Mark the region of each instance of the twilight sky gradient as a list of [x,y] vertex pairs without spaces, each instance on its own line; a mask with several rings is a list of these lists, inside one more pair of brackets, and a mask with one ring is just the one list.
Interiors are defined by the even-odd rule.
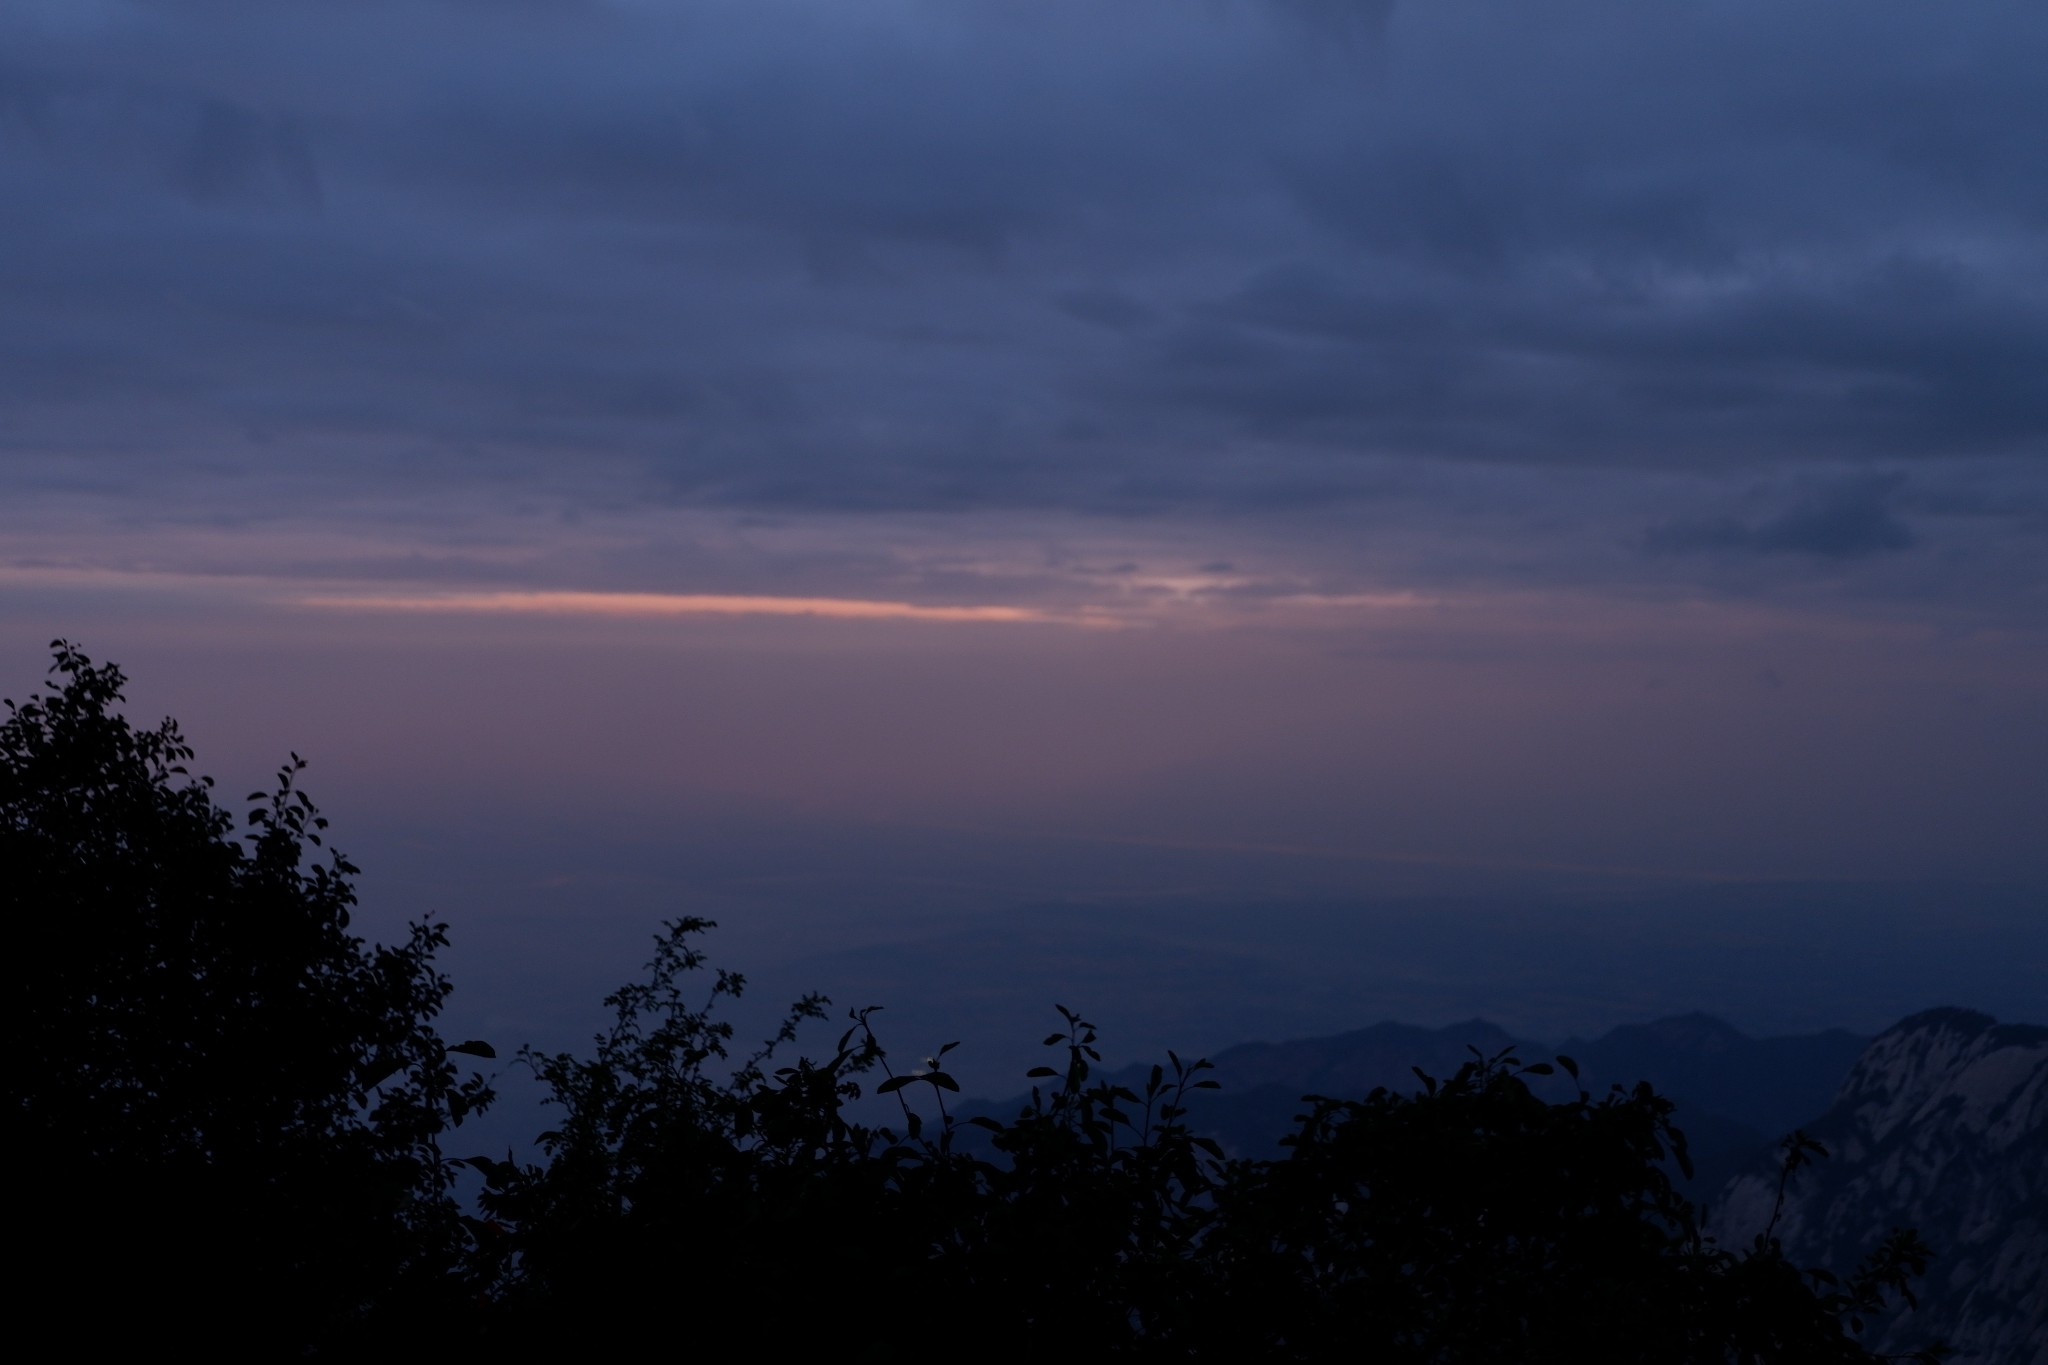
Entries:
[[[2040,1],[1596,0],[0,0],[0,691],[26,694],[59,633],[130,669],[138,711],[181,716],[210,767],[241,782],[294,748],[369,878],[425,840],[510,899],[569,882],[634,926],[731,890],[761,923],[854,945],[898,890],[937,916],[1035,898],[1370,894],[1479,876],[1544,888],[1785,880],[2048,886],[2048,37]],[[505,858],[573,830],[620,831],[611,881]],[[664,862],[716,824],[725,873]],[[430,891],[391,873],[391,903],[418,909]]]

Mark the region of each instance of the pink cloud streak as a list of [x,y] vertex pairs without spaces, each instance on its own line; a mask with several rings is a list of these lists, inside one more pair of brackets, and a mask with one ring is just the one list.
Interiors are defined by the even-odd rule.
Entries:
[[765,615],[826,617],[843,619],[1094,624],[1098,622],[1025,607],[991,605],[931,606],[889,601],[813,597],[554,591],[510,591],[429,595],[325,595],[297,598],[295,606],[366,611],[481,613],[519,613],[621,617],[712,615]]

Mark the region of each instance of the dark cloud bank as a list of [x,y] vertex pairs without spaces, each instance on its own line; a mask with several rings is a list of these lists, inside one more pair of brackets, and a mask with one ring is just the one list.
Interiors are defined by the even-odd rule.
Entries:
[[1216,0],[1201,4],[816,3],[13,4],[0,18],[1,439],[10,491],[147,498],[153,513],[283,515],[308,483],[354,502],[468,496],[600,514],[619,501],[793,514],[956,512],[1251,518],[1329,531],[1495,515],[1554,574],[1713,578],[1698,552],[1756,551],[1784,575],[1907,555],[1926,562],[1887,591],[2002,596],[2041,585],[2048,314],[2041,239],[2048,208],[2048,16],[2034,3],[1453,6]]

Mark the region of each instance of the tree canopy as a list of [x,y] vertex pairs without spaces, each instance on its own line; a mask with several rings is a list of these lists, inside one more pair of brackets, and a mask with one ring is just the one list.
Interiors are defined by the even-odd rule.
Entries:
[[294,755],[238,821],[184,765],[193,755],[173,721],[138,729],[118,712],[125,676],[56,641],[53,690],[7,706],[0,737],[0,896],[14,940],[8,984],[19,1046],[8,1072],[16,1157],[33,1176],[24,1199],[32,1292],[38,1274],[119,1287],[124,1307],[98,1331],[174,1332],[179,1324],[275,1354],[342,1333],[406,1296],[439,1293],[462,1237],[439,1136],[491,1098],[482,1078],[461,1076],[452,1053],[486,1051],[479,1043],[449,1047],[432,1026],[451,985],[432,965],[446,926],[416,923],[404,944],[372,947],[349,932],[355,868],[337,852],[314,861],[326,822],[295,783],[303,762]]

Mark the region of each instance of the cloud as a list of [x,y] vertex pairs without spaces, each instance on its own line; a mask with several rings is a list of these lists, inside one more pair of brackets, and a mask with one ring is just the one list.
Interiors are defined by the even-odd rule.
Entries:
[[[1340,593],[1467,573],[1535,580],[1641,574],[1640,528],[1775,560],[1963,562],[1887,550],[1947,546],[1952,525],[1868,493],[1712,522],[1683,507],[1910,468],[1916,497],[1966,485],[1988,507],[2029,505],[2048,438],[2048,273],[2040,262],[2048,11],[2026,0],[1939,11],[1882,0],[1847,27],[1819,0],[1629,10],[1584,0],[1549,6],[1142,0],[1107,7],[956,0],[479,3],[209,3],[9,7],[0,22],[0,491],[10,498],[100,498],[104,525],[349,514],[433,538],[489,521],[507,539],[655,510],[829,523],[1062,518],[1127,535],[1107,558],[1204,537],[1186,563],[1284,551]],[[2024,567],[2044,553],[2013,516],[1985,515],[1959,552]],[[1680,554],[1657,572],[1706,572]]]
[[177,168],[174,181],[196,201],[203,203],[249,199],[259,202],[276,199],[316,209],[320,201],[319,173],[303,133],[289,117],[269,116],[217,99],[203,103],[189,150]]
[[1650,549],[1668,551],[1744,551],[1797,554],[1841,561],[1904,551],[1916,544],[1912,530],[1894,514],[1893,501],[1904,480],[1895,475],[1846,480],[1809,492],[1779,513],[1750,524],[1731,517],[1706,520],[1674,520],[1652,529],[1645,541]]

